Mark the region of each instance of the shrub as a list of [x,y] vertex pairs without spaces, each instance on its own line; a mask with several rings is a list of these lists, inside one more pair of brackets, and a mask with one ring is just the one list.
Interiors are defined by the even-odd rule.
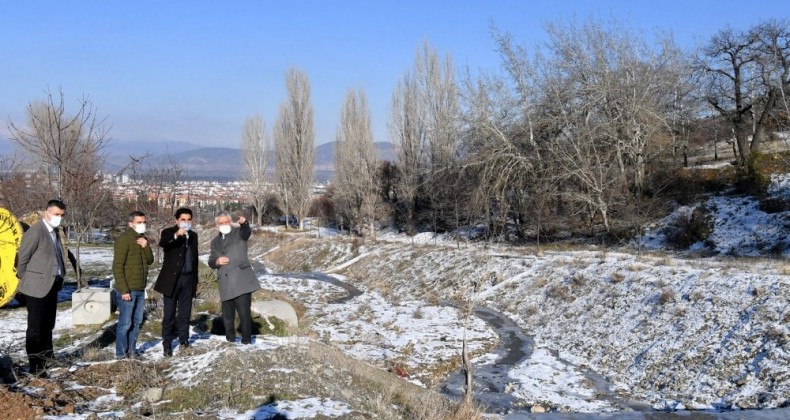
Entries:
[[660,294],[658,298],[658,302],[662,305],[672,302],[675,300],[675,294],[673,290],[669,289],[664,289]]
[[772,197],[759,201],[759,209],[766,213],[772,214],[785,212],[790,210],[790,200],[783,198],[778,198]]
[[754,153],[749,158],[744,166],[739,168],[736,172],[736,190],[741,193],[756,196],[762,196],[766,195],[769,186],[771,182],[770,175],[760,168],[763,166],[764,156],[758,153]]
[[668,228],[667,237],[667,242],[672,246],[678,249],[686,249],[691,245],[698,242],[707,240],[712,233],[714,228],[714,222],[712,210],[706,206],[698,206],[693,210],[691,214],[687,219],[680,217],[675,220],[674,224]]
[[685,204],[695,201],[700,194],[706,193],[723,191],[732,185],[736,178],[736,172],[733,166],[726,166],[719,168],[695,169],[684,168],[678,171],[677,177],[673,179],[669,190],[676,192],[678,202]]

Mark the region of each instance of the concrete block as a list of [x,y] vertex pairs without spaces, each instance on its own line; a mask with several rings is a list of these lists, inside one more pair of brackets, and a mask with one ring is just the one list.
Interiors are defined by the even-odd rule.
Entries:
[[112,289],[108,288],[85,288],[75,291],[72,295],[72,325],[92,325],[101,324],[107,321],[111,315],[111,301]]
[[265,301],[253,301],[251,305],[251,310],[263,316],[272,316],[282,320],[290,327],[294,328],[298,327],[298,317],[293,307],[286,302],[277,300],[269,300]]

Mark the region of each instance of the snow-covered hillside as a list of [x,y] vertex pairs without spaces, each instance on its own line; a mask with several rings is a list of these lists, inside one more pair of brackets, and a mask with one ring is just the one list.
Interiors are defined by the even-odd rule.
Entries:
[[[756,256],[773,255],[790,256],[790,215],[786,212],[767,213],[760,208],[760,201],[752,197],[723,195],[717,195],[695,205],[680,206],[672,213],[650,227],[642,242],[643,247],[657,250],[670,248],[667,242],[668,227],[675,225],[681,220],[688,220],[694,210],[703,206],[712,214],[713,229],[707,240],[692,244],[689,249],[693,251],[710,251],[720,254],[735,256]],[[790,176],[786,174],[772,175],[772,181],[768,191],[768,199],[790,201]]]
[[[588,367],[604,375],[623,398],[646,402],[659,409],[765,408],[787,406],[790,393],[790,268],[783,259],[736,258],[725,256],[709,258],[688,258],[662,251],[640,256],[628,250],[585,249],[565,251],[464,244],[459,248],[448,241],[433,247],[424,235],[417,238],[391,237],[376,243],[369,242],[355,250],[348,242],[303,239],[268,254],[276,268],[277,254],[285,256],[292,265],[336,272],[361,289],[377,291],[388,300],[470,300],[508,315],[535,339],[535,354],[556,354],[559,359],[572,362],[579,370]],[[758,240],[787,248],[783,213],[763,214],[749,198],[713,197],[716,207],[715,228],[709,242],[726,255],[735,247],[746,255],[754,255],[760,247],[751,244]],[[506,389],[527,404],[542,404],[563,410],[588,411],[581,402],[547,401],[547,395],[534,391],[553,386],[551,377],[535,386],[520,371],[530,364],[529,360],[511,370],[513,381]],[[787,194],[787,178],[776,177],[770,192],[775,195]],[[497,363],[497,357],[481,357],[479,363]]]

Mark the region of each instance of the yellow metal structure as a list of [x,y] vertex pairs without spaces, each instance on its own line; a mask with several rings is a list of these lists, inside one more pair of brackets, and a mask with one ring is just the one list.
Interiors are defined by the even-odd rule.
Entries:
[[15,217],[6,209],[0,207],[0,307],[4,306],[13,299],[18,285],[18,280],[16,275],[15,260],[17,251],[21,243],[23,233],[23,229]]

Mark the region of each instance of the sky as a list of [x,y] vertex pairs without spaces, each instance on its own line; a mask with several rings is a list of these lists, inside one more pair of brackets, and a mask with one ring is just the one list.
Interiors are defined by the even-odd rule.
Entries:
[[285,75],[290,68],[299,68],[310,78],[317,145],[334,140],[342,103],[349,89],[364,89],[370,104],[375,141],[388,141],[387,118],[393,87],[412,66],[416,50],[426,39],[442,56],[450,55],[457,69],[468,67],[472,72],[496,70],[501,62],[491,37],[491,25],[511,34],[516,42],[531,47],[545,38],[545,23],[592,19],[618,21],[645,33],[670,32],[680,46],[691,49],[724,27],[747,28],[767,18],[787,18],[785,1],[671,0],[652,2],[637,0],[498,0],[418,1],[414,0],[234,1],[26,1],[0,0],[0,137],[9,137],[8,122],[25,123],[25,109],[31,101],[44,100],[46,90],[64,92],[67,110],[74,109],[83,95],[89,97],[99,116],[104,116],[115,142],[187,142],[204,146],[239,147],[244,118],[261,113],[268,128],[274,124],[280,103],[286,98]]

